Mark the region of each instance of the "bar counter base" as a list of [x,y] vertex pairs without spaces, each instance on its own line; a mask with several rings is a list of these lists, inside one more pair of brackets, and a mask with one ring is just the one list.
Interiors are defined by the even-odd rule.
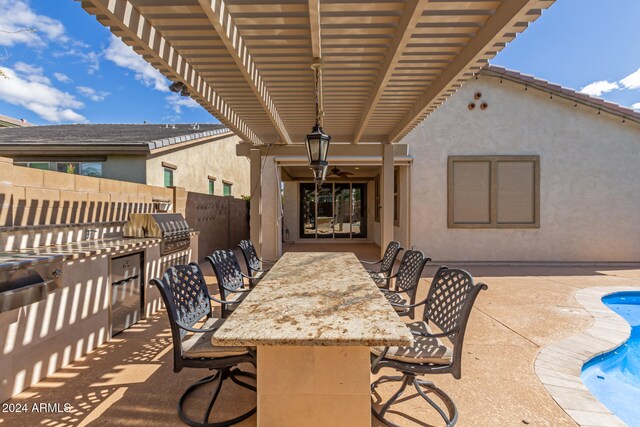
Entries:
[[257,346],[258,377],[257,382],[258,427],[277,426],[281,427],[318,426],[371,426],[370,367],[370,349],[366,346]]

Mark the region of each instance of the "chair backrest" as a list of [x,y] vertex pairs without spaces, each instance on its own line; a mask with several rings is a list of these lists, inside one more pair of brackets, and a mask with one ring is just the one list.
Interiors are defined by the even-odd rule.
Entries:
[[390,274],[396,259],[401,250],[403,249],[399,242],[395,241],[391,241],[388,245],[383,256],[380,268],[380,273],[388,273]]
[[430,260],[420,251],[407,250],[404,255],[397,273],[395,284],[395,290],[409,291],[417,289],[420,277],[425,265]]
[[174,353],[174,371],[179,371],[182,367],[181,361],[182,357],[182,340],[188,331],[178,327],[177,323],[191,328],[205,317],[212,317],[212,308],[208,290],[202,273],[198,266],[194,264],[188,265],[176,265],[168,268],[160,279],[152,279],[151,281],[159,290],[167,310],[172,333]]
[[260,269],[260,263],[254,244],[249,240],[241,240],[238,246],[241,250],[244,258],[247,265],[248,273],[251,277],[253,275],[253,271]]
[[229,249],[224,250],[216,250],[211,256],[207,256],[206,258],[212,266],[217,279],[218,284],[221,297],[224,301],[233,289],[235,290],[243,286],[244,282],[240,266],[236,257],[233,251]]
[[462,347],[467,324],[474,303],[480,291],[488,287],[481,283],[475,284],[472,276],[466,271],[459,269],[450,269],[442,266],[436,273],[428,293],[424,309],[424,320],[433,324],[443,332],[453,331],[447,337],[453,345],[453,376],[460,379],[460,364],[462,353]]

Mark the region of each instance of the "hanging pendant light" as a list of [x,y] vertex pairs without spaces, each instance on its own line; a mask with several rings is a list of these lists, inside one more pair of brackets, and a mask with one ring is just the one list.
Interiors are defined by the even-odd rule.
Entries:
[[314,174],[314,179],[321,182],[326,178],[328,163],[327,161],[328,149],[331,137],[323,132],[322,127],[322,120],[323,112],[321,109],[321,100],[322,102],[320,71],[322,67],[322,60],[319,58],[314,58],[311,68],[314,70],[315,96],[315,124],[310,134],[306,135],[306,145],[309,163]]

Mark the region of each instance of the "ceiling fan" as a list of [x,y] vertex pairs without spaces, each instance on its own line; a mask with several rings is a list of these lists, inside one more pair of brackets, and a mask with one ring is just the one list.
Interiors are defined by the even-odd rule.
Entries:
[[354,175],[354,173],[346,171],[342,171],[338,168],[334,166],[330,171],[331,172],[329,175],[329,176],[333,175],[338,176],[342,178],[347,178],[351,175]]

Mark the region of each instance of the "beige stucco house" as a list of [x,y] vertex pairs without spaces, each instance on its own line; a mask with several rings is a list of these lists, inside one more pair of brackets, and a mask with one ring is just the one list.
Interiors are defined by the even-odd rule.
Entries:
[[178,186],[192,192],[240,197],[249,194],[249,164],[247,159],[237,157],[235,153],[239,138],[222,125],[164,124],[91,124],[85,125],[34,126],[26,128],[4,129],[0,135],[0,155],[14,159],[14,164],[42,169],[120,180],[156,186]]
[[5,128],[24,127],[33,126],[29,123],[24,119],[16,119],[8,116],[2,115],[0,113],[0,129]]
[[[400,142],[394,145],[394,220],[393,237],[405,246],[418,248],[437,261],[584,262],[618,262],[637,261],[640,250],[640,172],[640,114],[626,108],[499,67],[489,66],[462,87]],[[262,195],[262,245],[266,257],[276,255],[282,250],[279,235],[287,242],[296,244],[374,242],[380,244],[380,179],[383,150],[379,144],[331,144],[329,156],[331,174],[316,194],[304,153],[279,152],[273,147],[262,175],[263,192],[275,192],[282,185],[284,206],[279,206],[277,197]]]

